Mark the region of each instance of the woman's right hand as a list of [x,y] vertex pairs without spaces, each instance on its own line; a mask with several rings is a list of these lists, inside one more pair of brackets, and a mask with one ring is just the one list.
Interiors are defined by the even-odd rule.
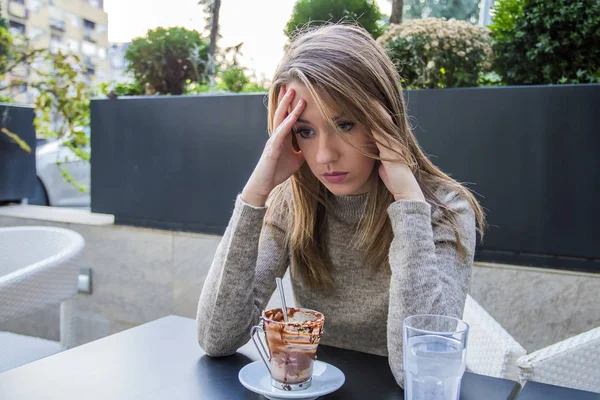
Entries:
[[289,111],[296,92],[292,89],[286,90],[282,87],[279,94],[277,109],[274,116],[273,127],[273,132],[266,144],[260,159],[242,192],[241,197],[244,202],[257,207],[264,206],[269,195],[274,188],[286,180],[301,167],[304,162],[304,158],[301,152],[296,151],[293,147],[292,128],[298,118],[305,108],[305,101],[299,100],[294,108]]

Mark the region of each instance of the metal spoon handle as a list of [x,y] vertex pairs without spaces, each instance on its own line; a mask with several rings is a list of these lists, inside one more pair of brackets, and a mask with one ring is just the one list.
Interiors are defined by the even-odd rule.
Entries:
[[276,279],[277,287],[279,292],[282,305],[282,311],[284,319],[286,323],[288,322],[287,309],[284,292],[283,289],[282,279],[278,277]]

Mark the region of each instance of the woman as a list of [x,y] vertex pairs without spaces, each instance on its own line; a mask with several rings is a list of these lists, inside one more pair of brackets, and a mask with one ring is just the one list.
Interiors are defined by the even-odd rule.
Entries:
[[461,318],[470,280],[476,239],[476,221],[483,229],[484,219],[481,208],[471,193],[432,164],[420,149],[409,126],[397,71],[381,47],[361,28],[345,25],[329,25],[303,33],[294,40],[277,69],[269,94],[269,139],[254,171],[236,202],[232,217],[217,251],[200,298],[197,317],[199,344],[211,356],[230,355],[249,340],[249,328],[258,323],[260,315],[276,287],[275,277],[282,277],[290,265],[295,299],[298,306],[318,310],[326,316],[326,328],[320,343],[389,357],[390,367],[398,383],[403,386],[402,353],[402,325],[405,317],[416,314],[440,314]]

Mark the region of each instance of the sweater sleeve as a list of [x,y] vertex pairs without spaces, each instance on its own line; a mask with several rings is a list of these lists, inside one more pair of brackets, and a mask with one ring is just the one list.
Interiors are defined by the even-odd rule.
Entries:
[[[394,234],[389,255],[392,277],[391,275],[387,335],[387,341],[390,367],[399,385],[404,387],[403,350],[403,322],[406,317],[418,314],[434,314],[450,316],[461,319],[463,312],[471,276],[476,242],[476,229],[474,213],[469,203],[454,193],[449,193],[443,201],[455,214],[461,231],[461,240],[466,249],[466,256],[460,257],[458,253],[458,246],[453,230],[432,223],[431,207],[428,203],[419,201],[396,201],[387,208]],[[434,213],[433,221],[439,217],[439,213]]]
[[200,296],[197,312],[197,332],[199,344],[209,356],[223,356],[232,354],[249,340],[250,328],[258,323],[261,313],[275,289],[276,285],[275,278],[283,276],[287,268],[289,256],[285,248],[283,223],[277,219],[264,223],[267,207],[254,207],[243,202],[238,195],[231,219],[218,247]]

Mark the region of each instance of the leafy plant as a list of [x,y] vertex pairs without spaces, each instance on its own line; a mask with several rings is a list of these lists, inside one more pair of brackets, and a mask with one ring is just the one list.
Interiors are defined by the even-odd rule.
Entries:
[[243,93],[263,93],[268,92],[268,88],[258,83],[254,82],[251,82],[244,86],[242,90]]
[[600,82],[600,0],[495,0],[493,23],[490,26],[496,58],[495,69],[507,84],[514,85],[537,84],[584,83]]
[[147,92],[154,93],[179,95],[183,93],[186,80],[202,83],[208,58],[208,44],[201,36],[199,32],[179,27],[165,29],[160,27],[154,30],[149,30],[146,36],[134,39],[127,49],[125,57],[128,62],[128,71],[132,72],[138,84],[145,87]]
[[6,27],[0,26],[0,78],[2,78],[6,71],[7,66],[11,55],[11,50],[13,43],[12,38]]
[[130,96],[137,96],[145,94],[144,89],[139,83],[134,81],[134,82],[121,83],[111,82],[108,83],[104,82],[100,84],[99,89],[100,93],[104,95],[109,97]]
[[226,89],[232,92],[241,92],[244,88],[250,81],[246,75],[244,69],[239,67],[232,67],[221,72],[221,79]]
[[403,85],[409,88],[433,88],[477,86],[480,76],[491,69],[493,55],[487,32],[481,27],[473,25],[465,21],[447,20],[440,18],[426,18],[417,20],[410,20],[398,25],[393,25],[378,41],[385,49],[397,68],[403,80]]
[[381,36],[385,29],[383,21],[384,17],[381,13],[378,6],[374,0],[300,0],[295,4],[292,16],[286,26],[284,31],[288,38],[292,38],[297,31],[307,26],[318,26],[329,22],[336,23],[341,21],[346,22],[355,22],[363,27],[375,38]]
[[[53,138],[62,139],[62,145],[71,149],[76,156],[85,161],[90,161],[88,131],[90,118],[89,109],[89,103],[90,93],[86,82],[85,69],[78,57],[64,54],[60,52],[53,54],[47,49],[31,48],[24,37],[11,42],[11,47],[8,52],[7,61],[0,71],[0,78],[26,65],[35,79],[27,82],[16,79],[9,80],[7,85],[0,88],[0,95],[12,88],[26,83],[38,92],[34,102],[35,112],[34,124],[37,134],[45,138]],[[32,151],[19,137],[17,132],[11,132],[7,130],[3,120],[0,129],[2,133],[18,144],[26,151]],[[84,186],[75,181],[65,168],[61,168],[61,172],[64,178],[82,191],[87,190]],[[59,167],[65,160],[56,160]]]

